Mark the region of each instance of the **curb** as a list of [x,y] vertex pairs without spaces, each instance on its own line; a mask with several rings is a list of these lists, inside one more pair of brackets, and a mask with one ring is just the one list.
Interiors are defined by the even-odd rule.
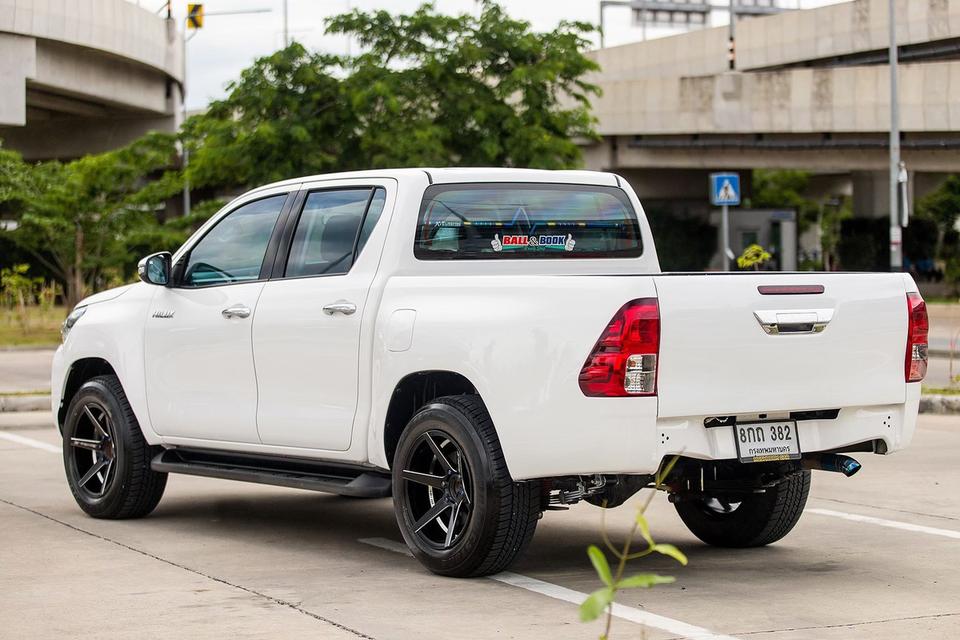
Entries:
[[55,351],[60,346],[56,344],[41,344],[31,345],[10,345],[0,346],[0,353],[5,352],[39,351]]
[[30,395],[28,396],[0,396],[0,412],[19,412],[42,411],[51,411],[51,399],[49,395]]

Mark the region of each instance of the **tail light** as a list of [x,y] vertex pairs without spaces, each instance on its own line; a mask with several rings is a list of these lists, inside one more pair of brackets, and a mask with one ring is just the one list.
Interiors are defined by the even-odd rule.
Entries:
[[920,294],[915,292],[907,293],[908,319],[908,333],[905,358],[905,382],[919,382],[925,377],[928,363],[928,335],[929,325],[926,305]]
[[632,300],[620,308],[603,332],[583,366],[579,376],[579,385],[585,395],[596,397],[649,396],[656,395],[657,367],[660,333],[659,309],[656,297]]

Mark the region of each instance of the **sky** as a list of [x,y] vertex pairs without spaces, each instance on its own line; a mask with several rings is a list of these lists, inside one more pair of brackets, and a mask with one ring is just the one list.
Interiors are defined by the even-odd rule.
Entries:
[[[270,13],[253,13],[246,15],[207,16],[204,27],[187,43],[187,106],[190,111],[204,108],[206,104],[225,95],[225,86],[256,58],[270,53],[283,45],[283,0],[204,0],[205,12],[269,9]],[[385,9],[396,13],[414,11],[423,0],[286,0],[290,37],[312,49],[336,53],[346,53],[352,45],[344,38],[324,35],[323,18],[354,9],[368,10]],[[530,22],[536,31],[552,30],[561,20],[599,21],[599,0],[500,0],[511,15]],[[641,29],[631,24],[631,14],[628,8],[611,7],[605,10],[607,46],[641,40]],[[434,0],[438,10],[447,13],[478,12],[477,0]],[[842,0],[779,0],[780,5],[787,8],[810,8],[835,3]],[[711,26],[727,25],[727,11],[713,11]],[[666,28],[648,28],[647,37],[661,37],[680,32]],[[186,10],[186,1],[174,0],[174,14],[182,18]],[[158,0],[140,0],[139,4],[148,8],[161,4]],[[707,0],[721,7],[728,4],[727,0]]]

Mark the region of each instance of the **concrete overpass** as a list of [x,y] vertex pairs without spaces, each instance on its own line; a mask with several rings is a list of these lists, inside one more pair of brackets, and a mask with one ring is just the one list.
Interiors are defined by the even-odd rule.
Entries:
[[[706,172],[718,169],[797,168],[835,176],[821,180],[825,189],[837,189],[838,177],[853,194],[859,215],[884,215],[888,209],[887,183],[889,114],[888,21],[887,0],[857,0],[822,8],[740,20],[736,28],[736,70],[728,70],[726,27],[712,28],[671,37],[603,49],[592,54],[603,69],[592,78],[604,92],[593,104],[603,142],[586,148],[587,167],[619,170],[650,198],[705,200]],[[945,172],[960,172],[960,0],[898,0],[896,12],[900,58],[900,100],[903,158],[911,172],[911,184],[917,196],[937,185]]]
[[178,123],[182,73],[181,40],[173,22],[125,0],[0,0],[0,139],[4,146],[21,152],[28,159],[69,158],[114,148],[126,144],[149,130],[174,131]]

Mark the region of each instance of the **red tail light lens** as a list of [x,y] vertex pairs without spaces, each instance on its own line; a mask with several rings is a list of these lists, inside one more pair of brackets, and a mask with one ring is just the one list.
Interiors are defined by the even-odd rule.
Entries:
[[657,298],[643,298],[628,302],[617,312],[609,323],[584,364],[579,375],[579,385],[585,395],[595,397],[649,396],[656,395],[657,365],[659,351],[660,325]]
[[928,357],[928,335],[929,325],[926,305],[919,293],[912,292],[907,294],[908,318],[908,334],[905,359],[905,382],[919,382],[926,376]]

